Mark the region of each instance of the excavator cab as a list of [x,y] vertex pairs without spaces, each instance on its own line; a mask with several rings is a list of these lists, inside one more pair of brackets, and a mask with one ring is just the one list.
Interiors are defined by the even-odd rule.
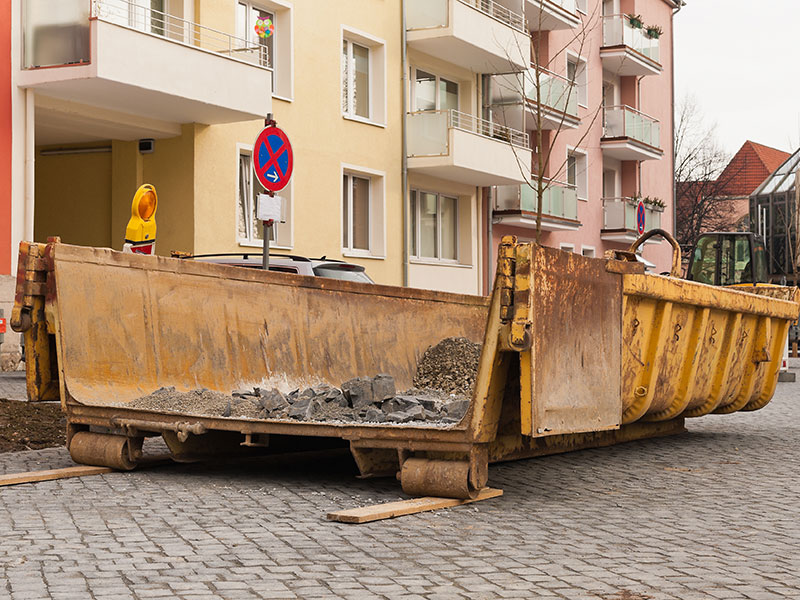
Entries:
[[726,286],[755,285],[769,282],[764,244],[761,236],[748,232],[713,232],[700,235],[691,255],[686,279],[717,286]]

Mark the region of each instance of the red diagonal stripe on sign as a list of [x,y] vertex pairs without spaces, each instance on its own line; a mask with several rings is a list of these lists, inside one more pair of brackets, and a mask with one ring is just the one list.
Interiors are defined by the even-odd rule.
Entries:
[[281,179],[285,176],[277,161],[283,153],[287,151],[284,143],[279,147],[278,151],[273,153],[271,145],[264,141],[262,143],[266,148],[270,158],[260,170],[259,168],[259,175],[263,177],[271,166],[275,166],[276,171]]

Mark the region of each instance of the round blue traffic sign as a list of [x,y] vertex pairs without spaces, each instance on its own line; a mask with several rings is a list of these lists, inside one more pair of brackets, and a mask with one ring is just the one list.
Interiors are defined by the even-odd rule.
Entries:
[[274,192],[280,191],[288,185],[293,169],[293,153],[291,145],[284,131],[274,126],[268,126],[262,130],[256,139],[254,146],[254,157],[253,164],[256,177],[266,190]]
[[645,232],[646,224],[646,218],[645,207],[642,201],[640,201],[637,206],[636,215],[637,229],[639,236]]

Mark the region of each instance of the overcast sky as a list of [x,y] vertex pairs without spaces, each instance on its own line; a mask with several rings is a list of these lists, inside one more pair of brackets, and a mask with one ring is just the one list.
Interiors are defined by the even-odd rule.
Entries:
[[747,139],[790,152],[800,146],[800,39],[800,0],[687,0],[687,4],[675,18],[675,82],[676,104],[688,93],[693,94],[700,109],[708,122],[717,124],[717,136],[723,148],[733,154]]

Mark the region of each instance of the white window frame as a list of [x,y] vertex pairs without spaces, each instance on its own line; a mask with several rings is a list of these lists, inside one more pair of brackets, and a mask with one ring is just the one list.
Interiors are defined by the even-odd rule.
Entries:
[[576,0],[576,7],[577,11],[584,14],[588,14],[587,11],[587,0]]
[[566,61],[565,72],[569,78],[569,63],[574,63],[576,66],[576,73],[574,81],[578,105],[583,108],[587,108],[589,104],[589,90],[588,67],[588,63],[586,59],[574,52],[568,51],[566,54]]
[[[289,250],[293,248],[293,230],[292,225],[293,219],[292,184],[291,181],[288,186],[276,194],[282,199],[282,215],[281,222],[273,225],[273,239],[269,243],[269,248],[284,249]],[[235,201],[236,210],[234,222],[234,238],[239,246],[263,248],[263,241],[250,235],[244,238],[240,237],[238,229],[238,219],[240,188],[240,179],[239,167],[241,154],[250,155],[251,172],[250,177],[251,186],[258,186],[252,167],[253,145],[241,144],[236,144],[236,170]],[[256,202],[252,188],[248,197],[251,203]],[[251,211],[254,206],[250,206]]]
[[293,86],[294,80],[293,74],[294,60],[293,41],[294,37],[293,26],[293,4],[283,0],[263,0],[254,2],[250,0],[235,0],[236,8],[240,3],[269,12],[273,15],[273,21],[275,29],[273,44],[272,71],[272,97],[289,102],[293,101],[294,90]]
[[[593,246],[582,245],[581,248],[581,255],[585,257],[594,258],[596,258],[596,248]],[[587,251],[591,252],[590,256],[586,254]]]
[[457,93],[458,105],[457,110],[460,110],[461,98],[461,84],[453,78],[442,76],[431,69],[421,68],[414,66],[411,69],[411,94],[410,103],[412,112],[422,112],[416,104],[417,96],[416,97],[417,75],[417,71],[421,70],[435,77],[435,106],[434,111],[441,111],[440,88],[440,80],[443,79],[457,86]]
[[[567,156],[565,164],[565,169],[564,178],[567,183],[575,185],[578,199],[582,201],[588,201],[589,192],[588,189],[588,152],[578,147],[567,146]],[[576,158],[576,178],[575,182],[569,181],[569,160],[572,156]],[[583,169],[580,168],[582,162]]]
[[575,246],[574,244],[566,243],[562,243],[558,246],[560,250],[575,253]]
[[[369,49],[369,117],[365,118],[355,114],[352,106],[352,102],[349,97],[346,111],[341,105],[346,91],[340,80],[340,91],[339,100],[343,118],[349,120],[382,127],[386,126],[387,113],[386,54],[386,44],[384,40],[362,31],[342,25],[339,49],[340,57],[342,45],[347,41],[351,49],[353,43]],[[340,70],[344,73],[344,65],[340,65]],[[347,56],[352,55],[350,49]]]
[[[440,263],[454,265],[461,264],[460,233],[460,200],[458,196],[420,188],[412,188],[409,193],[417,195],[416,208],[415,213],[411,215],[412,226],[414,230],[414,236],[412,240],[411,257],[418,261]],[[436,196],[437,202],[436,227],[437,238],[436,243],[437,254],[441,255],[442,242],[441,207],[440,198],[444,197],[455,200],[456,209],[454,239],[456,254],[456,259],[445,259],[440,256],[434,257],[422,256],[419,250],[421,243],[421,227],[419,193],[431,194]],[[417,242],[414,248],[413,242]]]
[[[342,248],[342,255],[347,257],[381,259],[386,259],[386,231],[385,208],[385,172],[360,166],[342,163],[339,180],[340,184],[339,221],[340,225],[339,242]],[[342,184],[344,176],[352,176],[370,179],[369,216],[369,250],[352,248],[352,222],[347,223],[350,228],[348,235],[349,247],[344,247],[344,188]],[[352,220],[352,199],[349,199],[349,212]],[[352,186],[348,186],[349,191]]]

